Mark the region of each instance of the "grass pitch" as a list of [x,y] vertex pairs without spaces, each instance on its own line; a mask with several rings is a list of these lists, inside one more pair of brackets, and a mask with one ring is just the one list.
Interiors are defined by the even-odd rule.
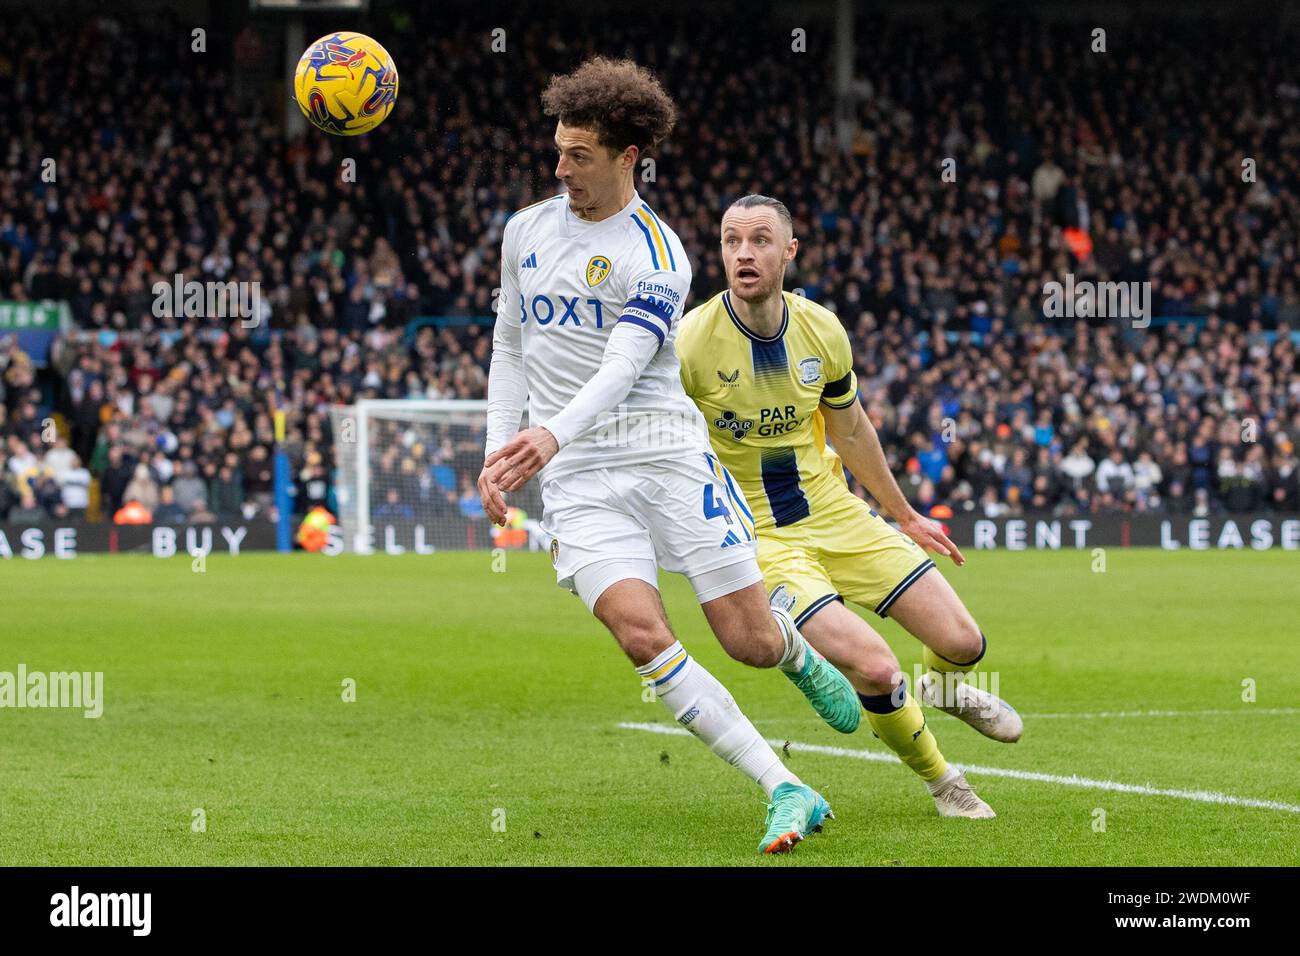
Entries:
[[[635,672],[577,599],[555,587],[546,555],[510,554],[506,572],[494,574],[489,553],[356,557],[256,554],[210,558],[202,574],[184,557],[105,556],[0,562],[0,671],[103,671],[105,712],[95,720],[73,710],[0,708],[0,864],[108,865],[395,864],[1103,865],[1296,864],[1300,850],[1300,555],[1283,552],[1180,553],[1111,549],[1106,573],[1092,573],[1090,552],[971,552],[967,568],[944,568],[991,640],[983,669],[998,671],[1001,693],[1026,716],[1026,735],[1016,746],[990,742],[952,718],[930,711],[931,725],[948,759],[1012,774],[967,773],[1000,816],[992,821],[940,820],[921,782],[901,765],[797,748],[799,744],[888,753],[866,726],[847,737],[825,727],[783,676],[734,664],[716,645],[684,579],[664,574],[665,602],[682,642],[726,685],[766,736],[793,741],[788,764],[830,799],[838,818],[787,858],[763,859],[755,853],[765,810],[760,791],[691,738],[622,728],[619,723],[671,723],[661,704],[643,702]],[[911,675],[920,646],[897,627],[873,617]],[[1182,795],[1105,789],[1113,784],[1143,786]],[[1265,807],[1210,801],[1222,798],[1273,802]],[[1246,680],[1254,681],[1256,702],[1242,702]],[[355,703],[342,700],[348,679],[355,681]]]

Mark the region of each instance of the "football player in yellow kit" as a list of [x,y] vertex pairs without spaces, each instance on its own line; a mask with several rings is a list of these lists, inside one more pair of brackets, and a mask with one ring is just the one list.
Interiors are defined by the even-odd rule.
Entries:
[[[962,678],[982,660],[988,644],[969,612],[926,554],[927,549],[964,564],[962,554],[940,529],[909,506],[889,469],[877,435],[858,399],[849,340],[836,315],[803,297],[782,292],[783,276],[798,247],[788,209],[776,199],[751,194],[735,202],[723,215],[720,241],[729,288],[686,315],[676,343],[684,386],[705,417],[719,475],[738,484],[757,535],[759,563],[773,604],[791,613],[805,637],[849,678],[858,692],[873,732],[925,781],[941,816],[994,817],[958,769],[945,763],[916,699],[954,715],[994,740],[1018,740],[1024,727],[1018,714],[1002,700]],[[880,634],[842,603],[846,599],[896,621],[921,642],[926,670],[911,696],[897,660]],[[845,464],[898,526],[897,530],[846,487]]]

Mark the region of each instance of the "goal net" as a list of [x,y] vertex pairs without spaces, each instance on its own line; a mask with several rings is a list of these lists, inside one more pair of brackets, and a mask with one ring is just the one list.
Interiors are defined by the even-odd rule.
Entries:
[[550,545],[540,529],[541,496],[535,480],[507,498],[511,517],[504,529],[493,526],[482,510],[476,484],[482,465],[486,430],[486,402],[446,400],[360,400],[355,405],[330,408],[336,470],[335,492],[343,552],[430,553],[436,550],[508,548],[542,550]]

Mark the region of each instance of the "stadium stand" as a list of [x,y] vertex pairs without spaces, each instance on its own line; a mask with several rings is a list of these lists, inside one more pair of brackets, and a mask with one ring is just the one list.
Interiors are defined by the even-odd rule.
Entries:
[[[802,249],[788,284],[837,312],[853,340],[862,396],[905,490],[919,507],[984,513],[1300,511],[1300,198],[1300,89],[1286,40],[1247,18],[1232,37],[1193,21],[1135,23],[1163,42],[1093,56],[1077,30],[1019,17],[926,25],[879,18],[860,28],[858,133],[845,144],[832,123],[830,65],[723,12],[665,13],[657,39],[584,44],[582,24],[519,41],[516,55],[495,56],[464,17],[448,35],[411,20],[401,30],[376,26],[403,72],[396,114],[370,136],[342,142],[314,133],[288,142],[271,97],[237,89],[238,57],[211,56],[195,68],[183,28],[167,18],[88,17],[71,28],[28,18],[0,36],[0,73],[14,94],[0,184],[0,295],[13,302],[66,301],[74,327],[55,338],[44,369],[0,328],[0,518],[16,525],[69,517],[112,520],[133,500],[162,523],[273,515],[270,458],[282,412],[299,514],[332,500],[329,406],[362,398],[484,398],[501,229],[512,210],[554,192],[552,128],[537,106],[546,78],[592,52],[628,54],[658,70],[682,109],[678,128],[640,189],[681,236],[695,264],[695,303],[722,289],[716,222],[728,202],[752,190],[778,196],[792,208]],[[441,443],[393,449],[383,504],[400,512],[418,499],[470,515],[481,445]],[[1077,279],[1151,283],[1150,328],[1116,318],[1068,319],[1044,314],[1044,282]],[[153,288],[180,273],[187,281],[258,281],[263,311],[258,321],[158,316]],[[118,99],[144,77],[166,76],[129,110]],[[342,158],[356,159],[356,183],[339,180]],[[955,160],[956,182],[939,175],[946,158]],[[1243,181],[1243,160],[1254,160],[1256,181]],[[42,178],[45,158],[55,160],[56,181]]]

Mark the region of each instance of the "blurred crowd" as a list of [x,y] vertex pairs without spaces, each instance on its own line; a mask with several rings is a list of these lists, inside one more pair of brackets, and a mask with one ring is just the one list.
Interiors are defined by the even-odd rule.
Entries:
[[899,327],[882,329],[864,315],[856,337],[860,392],[909,499],[926,514],[936,505],[992,517],[1031,513],[1146,512],[1204,515],[1219,512],[1300,511],[1300,365],[1297,344],[1286,334],[1268,334],[1255,322],[1245,329],[1213,317],[1202,327],[1169,325],[1130,348],[1113,329],[1078,323],[1071,338],[1040,326],[1008,331],[999,321],[978,346],[967,333],[953,342],[906,321]]
[[[657,70],[682,110],[678,128],[637,187],[681,237],[694,262],[694,303],[723,288],[716,236],[721,209],[747,191],[776,195],[791,207],[801,248],[787,285],[835,310],[853,339],[862,395],[906,492],[918,504],[993,515],[1029,511],[1300,511],[1300,258],[1300,87],[1293,35],[1266,21],[1127,21],[1094,53],[1090,27],[1015,19],[919,22],[858,15],[852,133],[835,126],[831,24],[808,24],[808,53],[792,53],[789,31],[732,7],[657,15],[655,28],[576,16],[565,30],[528,21],[508,28],[507,54],[495,54],[472,6],[440,12],[436,24],[376,2],[365,29],[385,42],[403,77],[396,110],[375,133],[345,140],[314,132],[286,141],[279,108],[235,75],[280,70],[252,27],[199,56],[188,27],[163,14],[146,21],[100,16],[61,26],[24,16],[0,37],[0,77],[12,92],[7,152],[0,156],[0,299],[67,301],[77,330],[59,337],[44,371],[0,331],[0,519],[27,523],[94,512],[110,519],[135,501],[156,521],[273,515],[271,460],[281,414],[297,512],[335,504],[337,473],[328,408],[363,397],[484,398],[501,230],[511,211],[554,192],[552,126],[537,107],[545,81],[593,52],[631,55]],[[413,478],[384,487],[384,507],[440,506],[470,514],[474,455],[437,438],[391,452],[382,467]],[[1076,321],[1043,315],[1043,284],[1074,278],[1151,283],[1151,329],[1117,317]],[[256,321],[159,316],[152,287],[179,274],[194,281],[257,281],[261,297]],[[355,160],[355,182],[340,177],[343,158]]]

